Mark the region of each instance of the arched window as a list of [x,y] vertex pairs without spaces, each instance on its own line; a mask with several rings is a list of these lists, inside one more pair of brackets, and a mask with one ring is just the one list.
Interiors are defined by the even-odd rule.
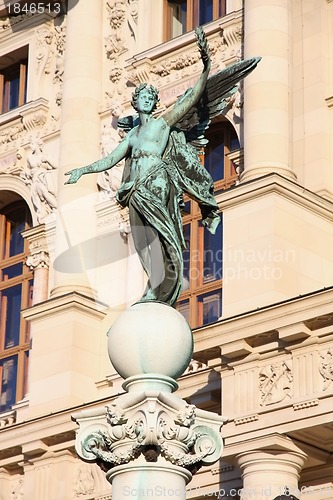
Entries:
[[31,219],[29,210],[24,201],[17,201],[0,209],[0,413],[9,410],[14,403],[22,399],[27,391],[27,375],[30,340],[28,324],[21,316],[20,311],[31,305],[32,285],[32,273],[25,264],[28,249],[27,244],[20,233],[31,226]]
[[[223,219],[221,213],[221,222],[213,236],[202,224],[200,210],[196,202],[186,199],[183,220],[183,228],[185,239],[187,243],[187,249],[183,253],[184,264],[183,285],[183,291],[177,304],[177,308],[187,320],[192,328],[211,323],[217,320],[222,314],[222,281],[223,251],[222,247],[223,233]],[[239,144],[236,132],[228,121],[224,121],[212,125],[206,135],[209,141],[203,154],[202,161],[214,180],[215,194],[235,184],[237,176],[234,166],[228,155],[239,148]]]

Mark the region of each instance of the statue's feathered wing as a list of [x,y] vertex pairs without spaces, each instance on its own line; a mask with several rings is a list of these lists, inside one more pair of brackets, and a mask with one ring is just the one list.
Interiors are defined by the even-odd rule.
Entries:
[[[225,112],[230,104],[230,98],[237,90],[239,81],[249,74],[257,65],[261,58],[256,57],[240,61],[216,73],[207,80],[205,89],[199,100],[175,126],[184,132],[187,141],[198,147],[204,146],[207,142],[204,136],[204,134],[213,118]],[[133,116],[129,116],[118,119],[118,126],[127,132],[137,124],[137,117]],[[187,91],[178,98],[178,102],[182,101],[192,89],[187,89]]]
[[[225,112],[230,105],[230,98],[238,89],[238,83],[256,67],[261,58],[254,58],[240,61],[216,73],[207,80],[206,86],[204,92],[199,100],[175,126],[184,131],[187,141],[198,147],[204,146],[208,141],[205,139],[204,134],[213,118]],[[178,100],[182,100],[191,89],[188,89]]]

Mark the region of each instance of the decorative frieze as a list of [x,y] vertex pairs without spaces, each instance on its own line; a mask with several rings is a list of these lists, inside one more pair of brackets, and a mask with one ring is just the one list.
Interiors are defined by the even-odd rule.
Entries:
[[215,468],[211,468],[211,474],[214,475],[220,474],[223,473],[230,472],[234,470],[234,466],[225,464],[227,465],[225,465],[221,467]]
[[293,405],[293,409],[296,411],[305,409],[319,405],[319,401],[318,399],[314,399],[312,400],[306,401],[298,403],[296,403]]
[[235,418],[234,422],[236,426],[239,425],[241,425],[256,421],[259,419],[259,415],[257,414],[253,414],[255,415],[251,415],[240,418]]

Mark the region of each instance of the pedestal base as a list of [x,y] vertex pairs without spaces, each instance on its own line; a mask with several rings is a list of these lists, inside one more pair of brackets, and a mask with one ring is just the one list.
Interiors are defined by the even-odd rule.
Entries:
[[79,456],[85,461],[97,463],[107,475],[107,479],[112,483],[112,495],[115,500],[130,496],[138,498],[169,496],[186,499],[185,489],[192,476],[201,466],[213,464],[220,458],[223,446],[220,430],[226,419],[216,414],[195,408],[172,393],[179,387],[174,379],[182,374],[191,359],[193,346],[192,333],[185,319],[174,308],[158,303],[138,303],[120,315],[109,331],[109,356],[118,373],[126,379],[123,386],[127,392],[106,407],[94,411],[86,410],[72,416],[81,427],[77,434],[76,449]]

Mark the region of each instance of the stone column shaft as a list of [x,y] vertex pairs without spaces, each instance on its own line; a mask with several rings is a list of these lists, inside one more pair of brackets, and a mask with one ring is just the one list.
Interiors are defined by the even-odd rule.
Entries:
[[270,500],[289,491],[293,495],[299,498],[298,480],[299,482],[299,474],[304,464],[305,458],[305,454],[280,450],[260,450],[245,452],[237,456],[237,461],[240,468],[241,468],[243,481],[243,490],[241,500],[247,500],[251,498],[258,500]]
[[80,0],[69,0],[67,21],[66,44],[61,125],[60,156],[58,200],[59,207],[57,221],[56,252],[54,289],[50,295],[55,296],[75,290],[91,296],[89,281],[86,275],[86,270],[93,267],[93,249],[86,243],[94,240],[96,227],[95,212],[96,174],[83,176],[76,185],[63,185],[67,178],[64,174],[68,170],[84,166],[100,158],[100,122],[98,110],[101,101],[102,59],[103,44],[102,35],[102,1]]
[[273,0],[244,0],[244,57],[262,56],[262,59],[255,71],[244,80],[244,171],[240,178],[242,182],[273,172],[279,173],[290,178],[296,178],[291,170],[290,125],[290,63],[289,59],[290,45],[291,2],[284,0],[277,2]]

